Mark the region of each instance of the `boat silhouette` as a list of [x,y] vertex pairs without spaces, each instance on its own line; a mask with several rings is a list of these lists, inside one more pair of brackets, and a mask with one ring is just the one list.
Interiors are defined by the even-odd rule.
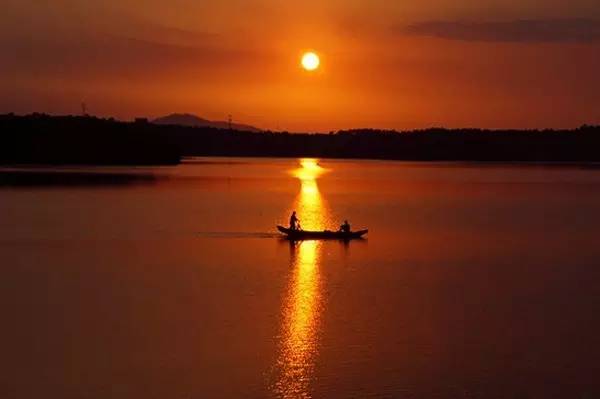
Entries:
[[291,229],[278,225],[277,228],[280,232],[287,236],[288,239],[297,240],[331,239],[345,240],[356,239],[360,239],[364,235],[368,233],[368,229],[347,232],[341,231],[332,231],[328,230],[320,231],[313,231],[298,229]]

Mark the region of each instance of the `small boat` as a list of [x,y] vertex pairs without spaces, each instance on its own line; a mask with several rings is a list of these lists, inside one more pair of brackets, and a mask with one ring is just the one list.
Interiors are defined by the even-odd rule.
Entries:
[[331,231],[327,230],[321,231],[294,230],[278,225],[277,228],[280,232],[286,235],[288,239],[295,240],[304,240],[327,239],[335,239],[342,240],[359,239],[369,231],[367,229],[363,230],[347,232],[339,231]]

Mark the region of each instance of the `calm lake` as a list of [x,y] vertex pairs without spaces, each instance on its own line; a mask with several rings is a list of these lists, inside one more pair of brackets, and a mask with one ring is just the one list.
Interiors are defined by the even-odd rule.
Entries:
[[[600,393],[600,170],[571,167],[557,167],[324,160],[201,158],[170,168],[61,168],[50,174],[5,178],[0,188],[0,397],[6,398],[312,398],[597,398]],[[287,242],[276,233],[275,224],[286,224],[293,209],[305,229],[337,228],[346,217],[354,229],[369,228],[367,240]]]

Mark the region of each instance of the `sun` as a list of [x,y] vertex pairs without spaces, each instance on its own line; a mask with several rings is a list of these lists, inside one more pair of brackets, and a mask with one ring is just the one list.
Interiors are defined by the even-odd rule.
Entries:
[[304,53],[301,60],[301,64],[304,69],[308,71],[312,71],[316,70],[319,66],[320,62],[319,56],[314,52],[308,52]]

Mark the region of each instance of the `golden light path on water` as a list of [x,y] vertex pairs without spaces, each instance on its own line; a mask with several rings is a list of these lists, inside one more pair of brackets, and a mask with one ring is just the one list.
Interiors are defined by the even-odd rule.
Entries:
[[[311,398],[311,382],[315,361],[318,354],[319,327],[323,304],[321,276],[319,270],[321,245],[320,241],[303,241],[301,242],[290,242],[291,277],[284,302],[281,331],[282,340],[278,361],[278,375],[274,390],[277,395],[284,398]],[[317,178],[327,171],[320,167],[317,160],[309,159],[301,159],[299,168],[291,172],[300,182],[300,191],[293,204],[291,211],[296,210],[303,230],[320,230],[326,228],[329,213],[326,203],[318,189]]]

